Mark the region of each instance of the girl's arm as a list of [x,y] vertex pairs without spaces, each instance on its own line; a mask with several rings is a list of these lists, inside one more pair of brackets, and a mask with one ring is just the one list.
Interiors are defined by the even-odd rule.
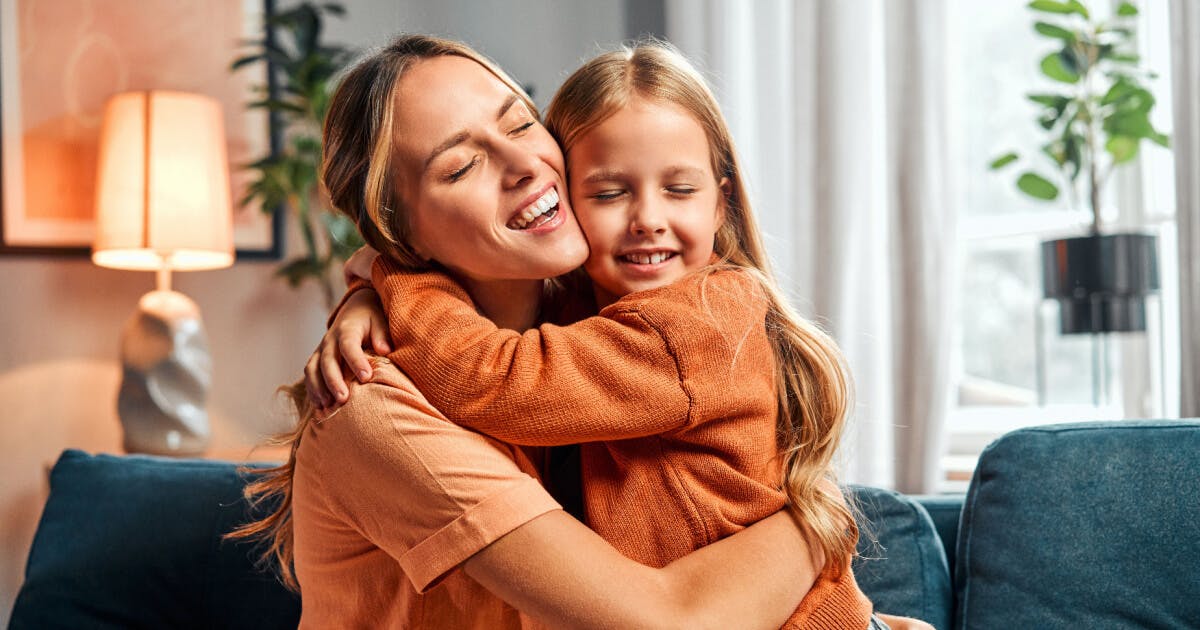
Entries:
[[824,566],[824,558],[814,558],[798,526],[788,513],[779,512],[738,533],[696,551],[658,570],[643,566],[621,555],[599,536],[561,510],[546,513],[507,534],[470,558],[463,567],[471,577],[513,606],[560,628],[780,628],[794,611]]
[[343,369],[343,363],[359,382],[369,382],[373,371],[364,348],[369,347],[378,355],[386,355],[391,351],[387,321],[377,294],[367,281],[359,280],[351,282],[346,294],[331,316],[328,329],[306,363],[304,370],[304,383],[309,398],[317,409],[327,411],[346,402],[349,391]]
[[[699,280],[682,280],[674,285],[628,298],[603,310],[600,315],[565,327],[546,325],[521,333],[500,328],[476,311],[467,293],[444,273],[408,273],[381,257],[375,264],[373,282],[384,304],[395,350],[388,356],[408,374],[431,403],[456,423],[515,444],[548,445],[623,439],[658,434],[687,426],[696,420],[696,390],[688,380],[712,377],[701,373],[721,370],[722,378],[741,377],[732,367],[748,331],[762,330],[766,303],[756,304],[748,290],[731,298],[728,290],[744,288],[745,279],[735,272],[711,276],[713,289],[702,288]],[[750,379],[765,379],[764,398],[770,399],[769,375],[746,375]]]

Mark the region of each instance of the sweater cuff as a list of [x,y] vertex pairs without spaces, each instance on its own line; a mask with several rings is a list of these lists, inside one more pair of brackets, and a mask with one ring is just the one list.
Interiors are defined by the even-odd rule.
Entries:
[[788,621],[782,630],[840,630],[850,628],[868,628],[873,608],[872,603],[860,589],[849,567],[844,567],[840,572],[832,567],[826,568]]

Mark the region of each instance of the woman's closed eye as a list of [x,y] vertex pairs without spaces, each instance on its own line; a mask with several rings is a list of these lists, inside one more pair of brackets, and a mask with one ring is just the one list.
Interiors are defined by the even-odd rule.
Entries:
[[685,196],[694,194],[699,191],[696,187],[688,185],[674,185],[666,187],[666,191],[672,195]]
[[477,156],[471,159],[468,163],[460,168],[449,173],[447,179],[451,182],[457,182],[467,175],[470,170],[478,163],[479,159]]
[[510,130],[510,135],[520,135],[526,131],[534,125],[536,121],[529,121],[520,125],[511,131]]

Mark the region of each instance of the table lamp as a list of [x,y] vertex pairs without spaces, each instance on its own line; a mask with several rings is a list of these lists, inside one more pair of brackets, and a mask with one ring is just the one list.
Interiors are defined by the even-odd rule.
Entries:
[[171,290],[171,271],[215,269],[230,266],[234,261],[230,185],[221,107],[214,99],[195,94],[158,90],[120,93],[106,103],[99,153],[96,196],[96,234],[91,260],[101,267],[157,272],[157,288],[141,297],[136,311],[123,328],[120,346],[123,372],[117,403],[125,451],[175,455],[198,455],[208,446],[210,431],[205,401],[211,381],[211,359],[197,304],[182,294]]

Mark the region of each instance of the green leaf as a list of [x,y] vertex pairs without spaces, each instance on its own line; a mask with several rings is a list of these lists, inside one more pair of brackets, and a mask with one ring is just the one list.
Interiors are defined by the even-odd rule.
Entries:
[[232,62],[229,69],[235,71],[247,65],[258,62],[265,59],[265,54],[260,53],[241,57]]
[[1067,4],[1071,11],[1083,17],[1085,20],[1090,19],[1090,15],[1086,6],[1077,0],[1067,0]]
[[1068,2],[1061,2],[1057,0],[1033,0],[1026,6],[1032,10],[1056,14],[1069,14],[1075,11]]
[[1048,201],[1056,199],[1059,193],[1058,187],[1042,176],[1032,172],[1025,172],[1018,178],[1017,183],[1018,188],[1023,192],[1028,195],[1035,198]]
[[1034,27],[1036,32],[1049,37],[1063,40],[1067,42],[1074,42],[1076,38],[1075,33],[1069,30],[1053,24],[1039,21],[1035,23]]
[[1138,139],[1132,137],[1119,135],[1112,135],[1105,144],[1105,149],[1112,155],[1114,164],[1118,164],[1130,161],[1137,155],[1138,149]]
[[1070,101],[1070,97],[1054,94],[1035,94],[1026,94],[1029,101],[1049,107],[1059,109],[1065,107],[1066,103]]
[[1123,17],[1137,16],[1139,13],[1138,9],[1132,4],[1128,2],[1122,2],[1117,9],[1117,15]]
[[1064,66],[1059,52],[1054,52],[1045,56],[1040,63],[1040,67],[1043,74],[1049,78],[1063,83],[1074,84],[1079,83],[1080,75],[1070,71]]
[[1170,148],[1170,139],[1168,135],[1161,133],[1156,131],[1149,139],[1153,142],[1165,148]]
[[1111,135],[1123,135],[1138,138],[1151,138],[1156,132],[1149,120],[1147,111],[1129,110],[1127,111],[1119,111],[1105,118],[1103,125],[1104,130]]
[[989,168],[992,170],[997,170],[1002,168],[1015,161],[1019,158],[1018,154],[1014,152],[1009,152],[996,158],[990,163]]
[[297,287],[308,277],[318,278],[324,275],[329,266],[329,261],[305,256],[292,259],[279,267],[276,271],[276,275],[286,278],[290,286]]

